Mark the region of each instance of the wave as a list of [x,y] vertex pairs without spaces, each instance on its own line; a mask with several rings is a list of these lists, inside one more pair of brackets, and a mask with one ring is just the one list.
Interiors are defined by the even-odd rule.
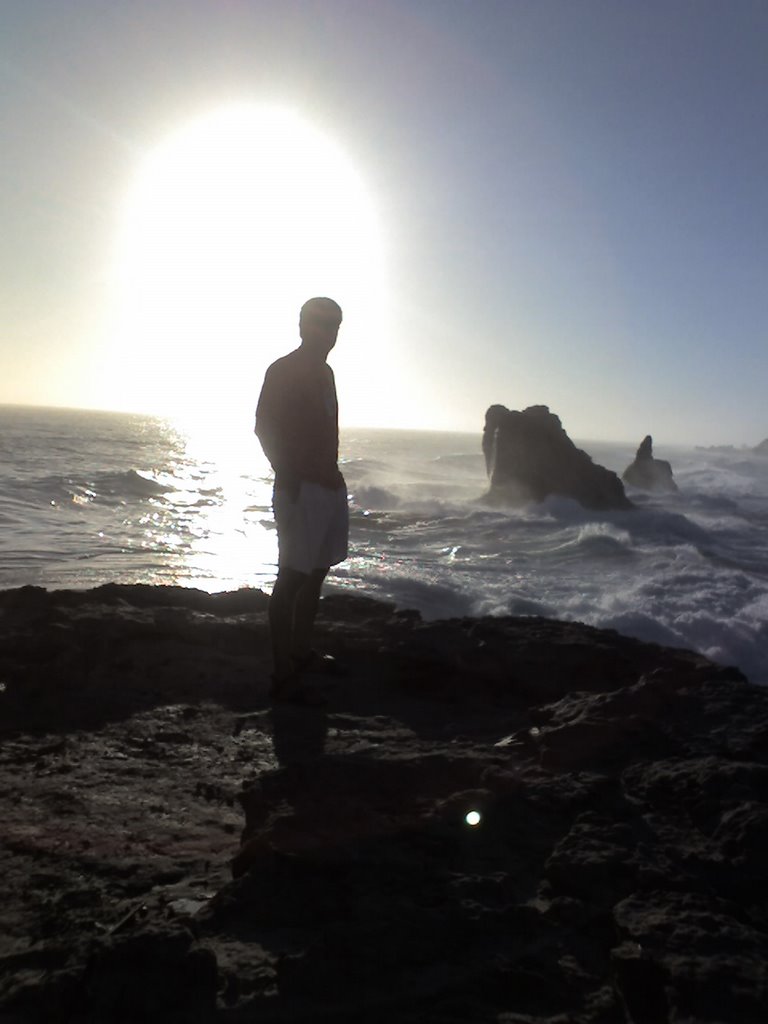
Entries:
[[384,487],[369,485],[355,487],[350,496],[354,505],[368,511],[387,511],[395,509],[400,505],[400,498],[392,491]]
[[96,495],[105,495],[111,497],[141,498],[157,496],[174,491],[178,489],[175,485],[166,480],[160,480],[145,472],[131,469],[123,472],[99,474],[95,479],[94,488]]
[[84,505],[104,503],[109,505],[162,496],[178,489],[170,481],[158,479],[151,475],[134,469],[123,471],[105,471],[86,476],[66,475],[51,475],[35,479],[18,481],[3,497],[3,506],[14,507],[68,504]]
[[609,524],[601,523],[589,523],[579,528],[575,536],[567,540],[553,549],[555,553],[562,555],[574,555],[578,557],[596,557],[601,558],[630,557],[634,554],[631,536],[627,531],[617,530]]
[[331,584],[345,590],[353,589],[355,593],[363,592],[371,596],[394,603],[401,608],[419,610],[426,618],[433,619],[463,617],[474,613],[475,596],[452,583],[447,583],[420,570],[402,573],[389,573],[385,576],[360,578],[352,567],[342,566],[332,571]]

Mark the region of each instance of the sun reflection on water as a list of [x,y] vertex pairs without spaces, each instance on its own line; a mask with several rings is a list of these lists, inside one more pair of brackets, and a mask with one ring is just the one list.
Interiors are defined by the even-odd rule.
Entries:
[[209,431],[186,420],[168,424],[174,436],[173,459],[152,478],[163,490],[148,500],[149,509],[140,520],[143,532],[142,546],[162,552],[166,558],[168,582],[197,587],[210,593],[247,587],[270,589],[276,572],[277,540],[271,514],[271,483],[269,467],[254,436],[238,430]]

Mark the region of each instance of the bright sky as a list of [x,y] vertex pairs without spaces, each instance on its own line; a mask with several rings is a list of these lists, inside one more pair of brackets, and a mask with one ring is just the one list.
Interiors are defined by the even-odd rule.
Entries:
[[486,406],[548,404],[574,438],[636,441],[755,444],[768,435],[765,389],[768,376],[768,4],[763,0],[386,0],[131,0],[6,0],[0,14],[0,211],[0,401],[251,418],[266,363],[296,344],[298,303],[311,294],[333,293],[347,314],[333,355],[344,424],[480,431]]

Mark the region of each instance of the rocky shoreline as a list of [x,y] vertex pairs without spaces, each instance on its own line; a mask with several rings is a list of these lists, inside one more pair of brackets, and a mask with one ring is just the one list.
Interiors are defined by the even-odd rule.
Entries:
[[0,1023],[302,1021],[642,1024],[707,1021],[763,1024],[768,1017],[768,691],[692,652],[662,648],[582,625],[535,618],[468,619],[423,623],[417,614],[355,596],[333,595],[323,600],[318,642],[346,666],[344,677],[310,680],[328,699],[322,708],[270,707],[266,596],[255,590],[213,596],[181,588],[108,585],[88,592],[52,592],[30,587],[0,593],[0,786],[3,802],[0,955]]

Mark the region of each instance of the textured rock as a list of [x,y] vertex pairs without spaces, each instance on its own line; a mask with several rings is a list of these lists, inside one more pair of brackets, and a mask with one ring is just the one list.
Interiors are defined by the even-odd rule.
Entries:
[[418,615],[345,594],[324,598],[318,628],[320,644],[345,662],[349,674],[328,688],[325,708],[270,707],[266,598],[257,592],[211,596],[173,588],[111,588],[84,593],[49,593],[32,588],[0,594],[0,791],[4,795],[0,855],[0,1019],[27,1024],[72,1021],[308,1021],[634,1024],[689,1021],[764,1022],[768,944],[768,692],[694,653],[663,648],[573,623],[511,618],[423,623]]
[[622,475],[624,482],[638,489],[647,491],[676,492],[678,488],[674,480],[671,466],[668,461],[654,458],[652,448],[652,437],[648,434],[638,447],[634,461],[627,467]]
[[622,484],[616,474],[593,462],[589,455],[574,445],[563,428],[559,419],[545,406],[532,406],[521,412],[511,411],[500,405],[493,405],[487,410],[482,444],[491,485],[487,499],[502,504],[517,504],[531,501],[540,502],[551,495],[570,497],[589,509],[628,509],[634,507],[626,496]]
[[765,1019],[765,1009],[768,1004],[768,976],[765,971],[768,943],[764,927],[755,927],[739,906],[708,893],[661,890],[633,894],[615,906],[614,917],[619,934],[625,940],[614,952],[621,996],[633,1020],[741,1021],[745,1024],[756,1024]]

